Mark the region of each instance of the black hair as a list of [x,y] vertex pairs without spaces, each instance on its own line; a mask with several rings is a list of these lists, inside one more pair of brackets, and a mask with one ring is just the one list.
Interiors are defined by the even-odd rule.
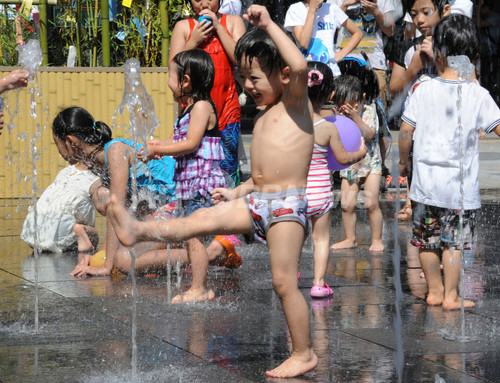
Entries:
[[[438,11],[440,17],[443,17],[442,16],[445,6],[449,4],[449,0],[430,0]],[[417,0],[403,0],[403,7],[405,11],[405,12],[409,13],[412,7]]]
[[346,58],[338,63],[338,65],[342,74],[349,75],[356,77],[360,80],[361,84],[362,92],[366,94],[366,98],[365,103],[370,104],[375,101],[380,97],[380,90],[377,76],[373,70],[359,60],[355,59]]
[[[182,96],[189,96],[193,98],[194,102],[202,100],[210,100],[210,93],[213,87],[215,72],[213,60],[208,53],[200,49],[194,49],[180,52],[172,59],[177,65],[177,74]],[[189,75],[191,84],[191,92],[188,94],[184,93],[182,86],[184,75]]]
[[52,125],[53,132],[56,137],[64,141],[68,135],[71,135],[90,145],[96,145],[99,147],[103,147],[105,143],[109,142],[112,138],[112,133],[108,125],[101,121],[96,121],[88,111],[80,107],[70,107],[62,110],[55,118]]
[[262,69],[268,76],[277,70],[281,70],[286,67],[286,65],[281,56],[276,46],[268,34],[260,28],[252,27],[238,40],[235,49],[235,55],[238,67],[241,67],[241,63],[243,58],[250,66],[254,58],[257,58]]
[[331,101],[337,107],[339,107],[345,103],[352,101],[361,102],[363,95],[362,87],[361,83],[359,79],[351,75],[341,75],[334,78],[332,87],[334,94]]
[[439,51],[443,57],[466,55],[472,63],[476,61],[479,55],[479,32],[475,23],[469,17],[459,14],[452,14],[440,20],[434,28],[433,35],[433,44],[434,54],[437,59]]
[[[315,61],[307,62],[308,70],[308,96],[310,100],[313,105],[318,105],[322,106],[327,100],[330,94],[331,94],[334,77],[332,72],[330,68],[327,64],[320,62]],[[318,72],[322,75],[322,79],[320,81],[320,76],[314,72]],[[316,81],[319,84],[315,84]]]

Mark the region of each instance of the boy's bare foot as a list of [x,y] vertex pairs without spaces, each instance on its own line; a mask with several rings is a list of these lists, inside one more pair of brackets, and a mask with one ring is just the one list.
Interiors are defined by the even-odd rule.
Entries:
[[201,301],[211,300],[215,298],[215,295],[212,289],[199,291],[190,289],[184,293],[178,295],[173,298],[171,302],[175,304],[180,303],[198,302]]
[[294,354],[280,365],[274,369],[270,371],[266,371],[266,375],[271,377],[278,378],[286,378],[295,377],[303,374],[315,368],[318,363],[318,359],[315,353],[311,349],[309,358],[305,360],[301,357],[296,356]]
[[[443,300],[442,305],[444,310],[456,310],[461,309],[462,299],[463,298],[458,297],[453,301],[451,301]],[[464,308],[471,308],[475,307],[475,303],[469,300],[463,299],[463,304]]]
[[349,239],[345,239],[345,240],[336,243],[331,246],[332,251],[333,250],[348,249],[357,247],[357,242]]
[[369,249],[369,251],[376,252],[380,252],[384,251],[385,248],[383,242],[380,240],[373,240],[371,245]]
[[125,207],[118,201],[114,195],[112,195],[107,206],[106,215],[110,220],[113,226],[115,233],[122,245],[129,247],[134,245],[138,239],[137,232],[138,234],[138,222],[130,214]]

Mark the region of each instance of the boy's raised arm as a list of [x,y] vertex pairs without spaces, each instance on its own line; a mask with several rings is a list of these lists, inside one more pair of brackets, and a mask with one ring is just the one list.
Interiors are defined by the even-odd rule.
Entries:
[[302,104],[308,100],[307,93],[307,62],[296,45],[288,36],[277,24],[273,22],[265,6],[253,5],[248,8],[247,13],[243,17],[251,24],[266,31],[271,38],[278,49],[279,53],[289,69],[282,70],[284,75],[289,77],[289,83],[286,90],[289,103],[294,101],[298,104]]

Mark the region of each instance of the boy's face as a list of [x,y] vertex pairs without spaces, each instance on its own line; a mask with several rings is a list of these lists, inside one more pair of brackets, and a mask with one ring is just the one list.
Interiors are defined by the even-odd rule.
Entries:
[[[431,36],[433,28],[439,21],[441,17],[437,8],[431,0],[416,0],[411,8],[410,13],[413,22],[421,33],[425,36]],[[447,6],[443,12],[443,17],[449,13],[449,6]]]
[[273,71],[269,76],[267,73],[261,66],[258,58],[253,58],[251,65],[244,55],[243,55],[239,69],[239,74],[241,78],[243,88],[248,92],[258,106],[263,106],[272,104],[281,96],[284,90],[285,80],[281,71],[277,70]]

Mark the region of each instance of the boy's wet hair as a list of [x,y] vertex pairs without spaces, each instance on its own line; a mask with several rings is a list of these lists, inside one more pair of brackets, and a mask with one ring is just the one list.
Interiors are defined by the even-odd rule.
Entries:
[[356,102],[361,102],[363,95],[362,87],[361,83],[359,79],[351,75],[341,75],[334,78],[333,83],[333,88],[334,94],[331,101],[337,107],[339,107],[347,102],[355,101]]
[[[210,100],[210,93],[213,87],[215,72],[213,61],[209,54],[203,50],[199,49],[194,49],[180,52],[172,59],[177,65],[177,73],[182,96],[191,96],[194,101],[206,100]],[[182,87],[182,82],[185,75],[189,75],[191,83],[191,91],[189,94],[185,93]]]
[[338,63],[338,65],[342,74],[354,76],[360,80],[361,84],[362,92],[366,94],[365,104],[370,104],[376,101],[380,96],[380,90],[377,76],[373,69],[369,68],[365,62],[357,59],[346,58]]
[[[324,105],[328,98],[331,93],[333,84],[334,77],[332,72],[330,68],[327,64],[320,62],[315,61],[307,62],[309,80],[308,85],[308,96],[312,104],[317,105]],[[323,75],[321,80],[316,72],[316,71]],[[311,82],[316,82],[319,84],[311,84]]]
[[[445,6],[449,4],[449,0],[430,0],[438,11],[440,17],[442,16],[444,9]],[[405,12],[409,13],[411,9],[416,1],[417,0],[403,0],[403,7]]]
[[53,132],[56,137],[64,141],[68,135],[74,136],[80,140],[90,145],[95,145],[102,146],[112,139],[112,133],[108,125],[101,121],[96,121],[90,113],[84,109],[79,107],[70,107],[62,110],[55,118],[52,125]]
[[251,66],[253,59],[257,58],[262,69],[267,75],[271,75],[274,71],[279,70],[281,71],[286,65],[281,56],[276,46],[268,34],[260,28],[252,27],[240,38],[235,47],[235,54],[238,67],[241,67],[242,59]]
[[459,14],[451,14],[438,22],[433,31],[433,47],[435,57],[438,57],[438,52],[444,57],[464,55],[473,63],[479,58],[479,32],[477,26],[469,17]]

